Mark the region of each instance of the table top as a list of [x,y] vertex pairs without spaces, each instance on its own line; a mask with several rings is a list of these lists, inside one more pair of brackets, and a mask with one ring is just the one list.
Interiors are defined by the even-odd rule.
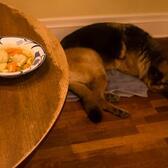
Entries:
[[51,33],[37,21],[33,18],[24,14],[21,12],[1,3],[0,4],[0,12],[1,10],[0,20],[1,24],[0,29],[0,36],[14,36],[25,37],[36,41],[43,46],[47,54],[47,58],[41,67],[29,74],[16,78],[10,79],[0,78],[0,149],[0,167],[2,168],[15,167],[25,159],[37,146],[49,131],[55,122],[63,106],[68,87],[68,66],[64,52],[60,44],[53,34]]

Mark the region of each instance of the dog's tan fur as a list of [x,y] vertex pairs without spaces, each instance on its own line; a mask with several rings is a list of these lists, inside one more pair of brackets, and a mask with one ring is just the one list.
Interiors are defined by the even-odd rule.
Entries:
[[[74,49],[69,49],[65,50],[67,57],[70,69],[70,89],[76,93],[83,99],[83,103],[85,104],[85,109],[86,111],[90,111],[92,107],[94,107],[92,108],[98,107],[102,110],[106,110],[118,116],[124,117],[128,117],[128,113],[121,109],[106,101],[104,97],[104,93],[107,83],[107,79],[105,70],[102,59],[101,58],[98,53],[91,49],[87,48],[72,48]],[[91,117],[92,119],[92,116],[88,116]],[[90,115],[92,115],[91,112]]]
[[[127,50],[127,47],[123,41],[119,57],[110,61],[104,61],[102,55],[93,49],[81,46],[65,48],[65,52],[67,56],[68,61],[70,70],[70,89],[78,95],[82,100],[85,109],[90,119],[95,122],[99,121],[101,117],[101,111],[105,110],[117,116],[124,118],[128,116],[128,114],[125,110],[118,107],[106,100],[104,92],[107,85],[107,81],[106,70],[111,69],[116,69],[120,71],[137,77],[144,81],[151,90],[160,90],[164,89],[164,85],[161,84],[157,85],[153,85],[151,81],[148,76],[148,72],[151,65],[151,60],[138,50]],[[162,81],[163,83],[168,81],[168,58],[166,57],[165,59],[157,64],[157,67],[163,75]],[[97,118],[94,117],[97,115]]]

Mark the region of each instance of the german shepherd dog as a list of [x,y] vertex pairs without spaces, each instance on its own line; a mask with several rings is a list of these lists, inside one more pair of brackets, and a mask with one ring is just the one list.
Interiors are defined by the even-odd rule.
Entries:
[[110,23],[96,23],[81,28],[73,32],[64,38],[61,42],[66,54],[70,70],[70,82],[69,89],[80,97],[84,108],[90,120],[96,123],[101,121],[102,117],[102,111],[104,110],[110,112],[115,115],[122,118],[128,117],[129,113],[125,110],[118,107],[107,100],[104,92],[107,85],[107,79],[106,70],[111,69],[116,69],[120,71],[137,77],[143,81],[151,91],[158,91],[168,96],[168,56],[162,53],[158,43],[146,32],[140,28],[132,24]]

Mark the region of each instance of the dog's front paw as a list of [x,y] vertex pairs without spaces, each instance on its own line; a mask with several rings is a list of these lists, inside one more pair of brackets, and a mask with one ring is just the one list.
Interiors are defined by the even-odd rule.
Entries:
[[113,103],[119,102],[120,97],[111,93],[106,93],[105,96],[105,98],[108,102]]
[[127,111],[119,109],[115,109],[114,111],[114,115],[121,118],[128,118],[130,115]]

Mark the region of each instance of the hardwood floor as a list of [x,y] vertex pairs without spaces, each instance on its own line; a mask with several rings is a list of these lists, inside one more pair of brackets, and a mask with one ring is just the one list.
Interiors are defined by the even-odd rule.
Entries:
[[[126,109],[131,113],[131,117],[126,119],[120,119],[111,115],[111,114],[104,112],[103,122],[97,124],[91,123],[87,118],[79,102],[70,103],[66,102],[59,118],[46,138],[28,159],[20,165],[20,168],[168,168],[168,100],[161,95],[150,93],[148,98],[133,97],[131,98],[122,98],[118,104],[120,106]],[[168,39],[161,39],[162,43],[168,46]]]
[[118,105],[130,111],[131,117],[127,119],[120,119],[111,115],[111,114],[105,112],[104,117],[102,122],[98,124],[91,123],[86,117],[85,113],[82,109],[81,105],[77,102],[70,103],[66,102],[61,114],[55,125],[48,135],[38,148],[20,167],[29,168],[71,168],[149,168],[168,168],[168,99],[156,94],[150,94],[149,98],[141,98],[137,97],[127,98],[122,98]]

